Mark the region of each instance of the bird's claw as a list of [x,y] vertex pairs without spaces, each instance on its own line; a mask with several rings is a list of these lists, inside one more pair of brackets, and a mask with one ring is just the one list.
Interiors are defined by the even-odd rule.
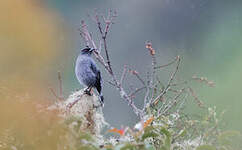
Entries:
[[102,101],[100,104],[100,107],[104,108],[102,107],[104,107],[104,103]]
[[84,90],[84,93],[90,96],[92,96],[91,90],[89,90],[88,88]]

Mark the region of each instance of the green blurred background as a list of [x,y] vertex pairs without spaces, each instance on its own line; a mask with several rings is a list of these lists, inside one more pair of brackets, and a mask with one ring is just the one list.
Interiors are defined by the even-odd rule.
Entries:
[[[225,118],[226,128],[242,130],[242,117],[241,100],[242,94],[241,90],[242,80],[242,1],[238,0],[151,0],[119,0],[121,1],[110,0],[24,0],[20,2],[16,0],[0,2],[0,53],[0,74],[2,87],[6,87],[12,91],[13,89],[18,93],[24,93],[19,88],[30,89],[34,91],[29,94],[36,94],[40,92],[48,93],[47,85],[57,85],[57,80],[56,76],[58,69],[62,72],[65,96],[67,96],[73,91],[81,87],[75,77],[74,72],[74,64],[81,47],[85,46],[80,39],[78,30],[81,19],[87,20],[91,31],[96,32],[97,28],[90,18],[86,17],[88,13],[92,13],[95,8],[102,14],[106,13],[109,8],[115,9],[118,13],[118,17],[112,28],[108,38],[108,46],[115,71],[121,74],[122,66],[127,64],[134,68],[145,77],[145,73],[150,64],[150,59],[145,48],[145,41],[150,40],[157,52],[158,62],[163,65],[178,55],[182,56],[182,65],[180,73],[180,77],[186,79],[194,75],[206,77],[216,83],[215,89],[199,85],[194,86],[200,98],[206,103],[211,106],[216,105],[219,111],[226,110]],[[106,120],[112,125],[118,127],[122,125],[133,125],[137,119],[125,102],[120,99],[118,92],[105,82],[104,87],[105,104],[104,113]],[[167,75],[160,74],[163,81],[167,81]],[[108,78],[102,67],[104,81]],[[9,99],[6,95],[2,94],[2,99]],[[141,104],[143,101],[138,99],[136,103]],[[54,98],[49,95],[45,96],[49,99]]]

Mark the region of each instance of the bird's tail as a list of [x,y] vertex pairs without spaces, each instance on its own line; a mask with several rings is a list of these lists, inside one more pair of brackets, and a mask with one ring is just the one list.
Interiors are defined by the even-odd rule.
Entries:
[[99,95],[99,99],[102,107],[104,107],[104,98],[101,92]]

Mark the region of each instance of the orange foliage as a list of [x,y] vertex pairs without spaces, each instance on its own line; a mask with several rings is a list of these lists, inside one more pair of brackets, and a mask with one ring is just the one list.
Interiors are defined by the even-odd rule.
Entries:
[[108,132],[115,133],[117,133],[122,136],[125,134],[125,130],[124,129],[120,129],[115,128],[108,130]]
[[152,47],[152,45],[149,41],[146,45],[146,48],[150,51],[150,55],[153,55],[151,56],[155,55],[155,51]]
[[154,119],[153,115],[152,117],[151,117],[147,120],[144,122],[143,128],[145,128],[151,124]]

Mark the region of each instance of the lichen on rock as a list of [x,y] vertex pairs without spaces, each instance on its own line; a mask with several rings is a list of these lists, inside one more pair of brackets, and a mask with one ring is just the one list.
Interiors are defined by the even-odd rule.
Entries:
[[88,132],[94,135],[99,136],[102,129],[105,125],[108,125],[104,119],[102,109],[101,107],[95,107],[99,105],[99,101],[98,96],[97,96],[93,93],[91,96],[84,93],[84,89],[81,89],[81,90],[74,92],[64,101],[59,101],[53,106],[63,112],[61,113],[63,117],[68,120],[68,118],[76,118],[77,121],[81,122],[80,126],[80,130],[83,130],[84,132]]

